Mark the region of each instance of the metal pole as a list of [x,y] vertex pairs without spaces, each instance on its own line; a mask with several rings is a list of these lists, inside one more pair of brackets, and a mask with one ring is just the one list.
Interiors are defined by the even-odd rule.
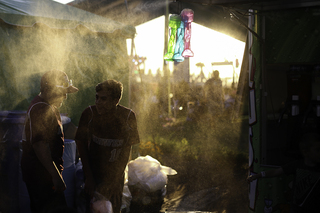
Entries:
[[[164,59],[164,63],[163,65],[165,81],[167,85],[168,106],[168,116],[171,116],[171,108],[170,87],[170,71],[167,63]],[[166,0],[165,3],[165,27],[164,50],[164,54],[168,53],[167,52],[168,44],[168,40],[169,28],[168,30],[169,22],[169,0]]]
[[128,107],[131,108],[132,108],[131,98],[132,94],[131,90],[132,84],[132,74],[133,68],[132,61],[131,61],[133,57],[134,45],[134,35],[131,39],[131,47],[130,54],[129,59],[130,57],[130,62],[128,63],[129,67],[129,85],[128,83],[129,89],[129,100]]

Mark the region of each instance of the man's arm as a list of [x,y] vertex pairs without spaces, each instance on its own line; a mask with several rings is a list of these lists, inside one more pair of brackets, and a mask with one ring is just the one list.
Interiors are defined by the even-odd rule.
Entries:
[[[124,174],[125,169],[128,162],[131,149],[131,146],[125,146],[127,147],[123,147],[121,152],[117,161],[117,167],[113,172],[113,176],[118,178],[114,178],[113,181],[112,185],[109,186],[106,196],[106,198],[110,200],[113,197],[117,197],[119,198],[114,200],[121,200],[119,196],[120,196],[119,191],[122,192],[123,190],[124,179],[122,178]],[[121,205],[121,203],[120,203],[116,205]]]
[[88,138],[89,130],[89,126],[88,128],[89,123],[92,118],[93,115],[91,109],[87,108],[82,113],[79,123],[75,138],[75,140],[82,164],[82,168],[84,172],[85,178],[85,191],[91,196],[93,196],[96,187],[95,183],[90,166],[89,161],[89,157],[88,142],[90,139]]
[[88,150],[87,145],[85,142],[75,139],[76,142],[80,157],[81,157],[82,166],[85,176],[86,180],[85,181],[85,189],[87,193],[91,196],[93,196],[95,189],[95,184],[91,169],[89,163],[88,154]]
[[66,186],[64,181],[59,171],[56,166],[51,157],[50,149],[48,145],[45,141],[40,141],[38,142],[33,144],[33,148],[38,158],[43,165],[49,173],[51,175],[52,179],[55,189],[55,191],[62,192],[66,189]]
[[48,137],[47,133],[51,131],[52,125],[55,125],[54,121],[56,118],[54,113],[49,105],[39,104],[33,108],[30,112],[30,119],[31,133],[32,137],[31,140],[33,149],[38,159],[49,173],[51,176],[54,186],[54,190],[59,192],[63,192],[66,188],[66,186],[60,173],[57,167],[53,161],[51,154],[51,152],[48,141]]
[[133,145],[138,144],[140,143],[140,139],[138,130],[136,116],[134,111],[131,111],[131,113],[129,119],[129,125],[131,129],[130,132],[129,141],[129,145]]

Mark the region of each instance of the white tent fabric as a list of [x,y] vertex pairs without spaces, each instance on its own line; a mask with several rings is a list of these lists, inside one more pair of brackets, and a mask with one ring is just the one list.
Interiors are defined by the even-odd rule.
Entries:
[[113,33],[119,29],[123,35],[131,38],[134,35],[135,31],[134,27],[125,25],[116,21],[79,9],[50,0],[0,0],[0,19],[9,24],[30,27],[37,23],[45,24],[52,28],[63,29],[73,29],[80,25],[82,25],[94,32],[107,33]]

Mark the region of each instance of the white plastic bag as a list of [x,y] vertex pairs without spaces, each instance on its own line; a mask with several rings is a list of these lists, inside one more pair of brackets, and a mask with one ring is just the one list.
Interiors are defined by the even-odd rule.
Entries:
[[128,185],[135,185],[139,183],[146,192],[154,192],[158,190],[162,190],[167,183],[167,175],[174,175],[178,173],[170,167],[162,166],[159,161],[155,159],[148,155],[144,157],[142,156],[137,158],[133,160],[128,163]]
[[113,213],[112,205],[110,201],[104,197],[104,196],[97,192],[95,192],[94,196],[91,200],[91,213]]
[[127,209],[126,210],[125,212],[129,212],[130,210],[130,205],[132,197],[129,189],[127,183],[125,183],[123,189],[122,198],[121,213],[123,209]]

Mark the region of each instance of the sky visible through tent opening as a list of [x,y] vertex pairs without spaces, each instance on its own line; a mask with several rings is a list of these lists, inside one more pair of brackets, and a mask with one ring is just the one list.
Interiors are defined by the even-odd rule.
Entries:
[[[191,49],[194,53],[194,57],[189,57],[190,75],[200,75],[201,69],[195,65],[200,62],[204,64],[203,71],[206,78],[211,77],[212,71],[215,70],[219,70],[221,79],[223,80],[227,77],[231,81],[233,74],[233,67],[229,65],[212,66],[211,62],[223,62],[227,61],[235,63],[237,58],[239,62],[239,66],[235,67],[235,78],[239,77],[245,45],[245,42],[240,41],[229,36],[193,22],[191,28],[191,41],[190,43]],[[147,74],[150,68],[152,74],[156,74],[157,69],[163,70],[164,41],[164,22],[165,24],[164,15],[143,24],[136,26],[137,33],[135,37],[135,50],[133,54],[136,54],[147,58],[145,62],[145,73]],[[131,48],[131,41],[129,38],[127,41],[128,54],[130,54]],[[169,69],[173,70],[173,62],[169,62]]]
[[[212,66],[212,62],[222,62],[227,61],[235,63],[236,59],[239,61],[239,66],[234,68],[236,80],[239,76],[245,46],[245,42],[240,41],[229,36],[210,29],[196,23],[192,23],[191,45],[191,49],[194,53],[194,57],[190,57],[190,75],[198,76],[202,70],[195,65],[200,62],[204,64],[203,71],[206,78],[210,77],[213,70],[219,70],[221,79],[231,79],[233,75],[233,67],[229,65],[223,66]],[[152,20],[143,24],[136,26],[137,33],[135,39],[135,50],[134,54],[148,58],[145,62],[145,69],[146,75],[150,69],[152,74],[156,74],[157,69],[163,70],[163,64],[164,44],[163,39],[164,41],[164,16]],[[130,55],[131,47],[131,41],[127,40],[128,55]],[[53,0],[60,3],[65,4],[73,1],[67,0]],[[169,69],[173,67],[173,62],[169,62]]]
[[73,1],[74,0],[52,0],[63,4],[66,4]]

